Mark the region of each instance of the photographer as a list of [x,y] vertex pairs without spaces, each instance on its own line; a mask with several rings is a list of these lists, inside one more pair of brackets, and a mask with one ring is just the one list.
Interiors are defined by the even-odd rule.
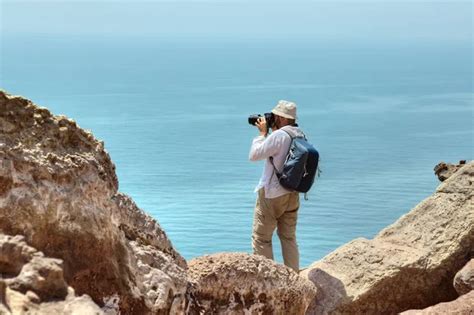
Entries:
[[[302,132],[296,123],[296,103],[281,100],[270,114],[264,114],[268,118],[259,117],[255,123],[260,135],[254,138],[250,149],[249,158],[252,161],[265,160],[263,173],[255,190],[258,194],[254,214],[252,241],[253,252],[273,260],[272,238],[275,227],[281,243],[284,264],[297,272],[299,271],[299,253],[295,235],[299,205],[299,195],[297,191],[290,191],[281,186],[275,173],[275,169],[281,170],[287,155],[292,140],[290,135],[301,136]],[[269,126],[272,131],[269,135]]]

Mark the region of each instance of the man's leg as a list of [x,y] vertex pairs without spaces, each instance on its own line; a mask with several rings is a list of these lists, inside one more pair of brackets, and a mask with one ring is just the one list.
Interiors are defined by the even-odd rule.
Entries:
[[277,232],[281,242],[283,259],[284,259],[284,264],[299,273],[299,252],[297,243],[296,238],[296,230],[297,220],[299,205],[299,194],[296,192],[292,192],[289,197],[289,200],[286,211],[278,218],[278,228]]
[[272,212],[271,205],[268,201],[264,196],[264,190],[263,188],[259,190],[256,204],[254,212],[254,217],[252,239],[252,245],[254,254],[262,255],[269,259],[273,259],[272,242],[272,238],[273,232],[276,226],[276,220]]

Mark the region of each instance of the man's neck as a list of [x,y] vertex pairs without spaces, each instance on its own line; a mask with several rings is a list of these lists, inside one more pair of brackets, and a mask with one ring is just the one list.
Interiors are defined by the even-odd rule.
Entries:
[[277,129],[280,129],[286,126],[291,126],[298,127],[298,124],[297,123],[289,124],[290,123],[286,124],[282,126],[281,126]]

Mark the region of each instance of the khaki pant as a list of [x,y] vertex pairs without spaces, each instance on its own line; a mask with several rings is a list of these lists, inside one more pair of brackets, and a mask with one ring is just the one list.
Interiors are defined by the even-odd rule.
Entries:
[[281,244],[284,264],[299,273],[299,253],[295,235],[296,231],[297,218],[299,205],[299,196],[298,192],[292,192],[276,198],[269,199],[264,197],[264,187],[259,190],[254,213],[252,244],[254,254],[262,255],[273,260],[272,239],[273,233],[276,227]]

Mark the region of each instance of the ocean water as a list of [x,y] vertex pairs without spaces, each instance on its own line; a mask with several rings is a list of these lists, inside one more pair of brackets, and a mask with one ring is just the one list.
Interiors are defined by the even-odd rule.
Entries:
[[[401,42],[389,43],[367,42],[320,42],[315,39],[295,40],[290,42],[212,39],[119,38],[26,36],[2,36],[0,87],[13,94],[22,95],[58,114],[64,114],[76,120],[81,127],[92,130],[96,137],[103,140],[117,168],[121,191],[130,195],[139,206],[159,221],[179,252],[188,259],[206,254],[225,251],[251,252],[251,227],[255,197],[254,191],[264,164],[248,162],[249,146],[257,131],[246,123],[248,114],[268,112],[280,99],[294,100],[298,105],[300,126],[320,152],[322,173],[306,201],[301,200],[297,233],[303,266],[321,258],[339,246],[357,237],[372,237],[433,192],[438,184],[432,168],[440,161],[456,162],[461,159],[474,159],[472,43],[454,42]],[[274,238],[276,260],[281,261],[279,242]]]

